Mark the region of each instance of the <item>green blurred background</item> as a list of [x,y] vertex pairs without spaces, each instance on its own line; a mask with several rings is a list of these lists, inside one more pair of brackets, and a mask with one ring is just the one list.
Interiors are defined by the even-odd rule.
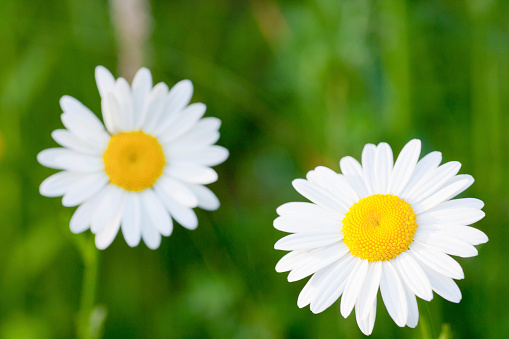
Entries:
[[[388,141],[396,154],[412,137],[423,140],[423,154],[436,150],[442,151],[444,161],[457,160],[464,164],[460,172],[472,174],[477,181],[464,195],[483,199],[487,216],[475,225],[491,238],[475,258],[459,259],[467,278],[458,282],[464,296],[460,304],[449,303],[437,296],[429,303],[420,304],[421,313],[429,309],[434,338],[439,335],[441,323],[449,323],[454,338],[509,338],[508,271],[509,182],[507,178],[509,109],[509,3],[502,0],[420,0],[416,1],[320,0],[201,0],[172,1],[152,0],[146,7],[146,39],[140,52],[142,64],[150,68],[155,82],[163,81],[171,85],[186,77],[196,85],[193,100],[208,104],[207,116],[217,116],[223,121],[220,143],[231,151],[230,159],[218,167],[219,181],[211,185],[223,204],[216,212],[197,211],[200,224],[195,232],[178,226],[155,252],[143,245],[129,249],[120,233],[108,250],[101,251],[96,301],[107,309],[104,338],[363,338],[353,314],[346,320],[341,317],[338,302],[318,316],[296,306],[297,297],[307,279],[291,284],[273,268],[283,254],[272,247],[283,234],[272,227],[276,207],[286,202],[305,200],[290,186],[293,179],[322,164],[339,172],[338,159],[349,154],[359,159],[364,143]],[[62,207],[60,199],[39,196],[38,185],[55,171],[38,165],[35,155],[44,148],[57,146],[50,137],[51,130],[61,128],[59,98],[63,95],[73,95],[99,115],[100,102],[94,79],[94,66],[103,64],[118,76],[122,74],[123,43],[112,19],[112,3],[101,0],[0,0],[0,301],[0,338],[74,338],[85,265],[78,247],[92,239],[90,232],[74,236],[67,227],[74,209]],[[372,338],[419,338],[422,330],[396,327],[380,301]]]

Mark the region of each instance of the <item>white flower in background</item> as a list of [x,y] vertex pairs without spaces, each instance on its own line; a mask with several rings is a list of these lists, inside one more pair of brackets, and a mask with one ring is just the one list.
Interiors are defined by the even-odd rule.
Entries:
[[212,211],[219,207],[219,200],[205,185],[217,181],[217,173],[209,167],[222,163],[229,155],[227,149],[213,144],[219,139],[220,120],[213,117],[202,118],[207,107],[201,103],[189,104],[193,91],[192,83],[188,80],[179,81],[170,91],[166,84],[160,83],[152,87],[151,72],[144,67],[137,72],[131,87],[123,77],[115,80],[110,71],[99,65],[95,73],[97,85],[100,93],[103,118],[106,129],[97,117],[79,101],[69,96],[62,97],[60,104],[63,111],[61,118],[66,129],[54,130],[51,137],[64,148],[47,149],[39,153],[37,159],[42,165],[62,171],[47,178],[40,186],[41,195],[50,197],[63,196],[62,202],[65,207],[79,206],[70,220],[70,230],[76,234],[89,229],[96,235],[95,240],[97,248],[104,249],[111,244],[120,228],[128,245],[132,247],[137,246],[142,238],[149,248],[154,249],[160,247],[161,235],[169,236],[173,229],[172,218],[188,229],[195,229],[199,224],[193,208],[198,207]]
[[418,161],[421,145],[420,140],[412,140],[405,146],[394,164],[392,151],[388,143],[366,144],[362,154],[362,166],[353,157],[345,157],[340,160],[341,175],[325,167],[319,167],[307,173],[307,180],[297,179],[292,182],[297,191],[312,202],[290,202],[276,209],[280,216],[273,222],[276,229],[293,234],[285,236],[275,244],[275,249],[291,251],[277,263],[277,272],[291,271],[287,279],[292,282],[312,275],[298,297],[298,307],[309,306],[314,314],[329,308],[341,295],[340,313],[346,318],[355,307],[357,323],[364,334],[371,334],[375,320],[378,288],[389,314],[398,326],[416,327],[418,320],[416,296],[429,302],[433,297],[433,292],[456,304],[461,298],[461,292],[453,279],[464,279],[462,267],[448,255],[467,257],[478,255],[475,245],[487,242],[488,238],[483,232],[468,226],[484,217],[482,200],[470,198],[449,200],[468,188],[474,181],[470,175],[457,175],[461,164],[454,161],[441,165],[441,152],[433,152]]

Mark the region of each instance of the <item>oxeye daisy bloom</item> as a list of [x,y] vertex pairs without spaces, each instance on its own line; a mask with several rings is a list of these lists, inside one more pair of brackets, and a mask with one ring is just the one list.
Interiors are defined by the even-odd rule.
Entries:
[[432,152],[418,161],[421,145],[420,140],[411,140],[403,149],[394,164],[392,150],[387,143],[367,144],[362,151],[362,165],[350,156],[340,160],[341,175],[326,167],[319,167],[307,173],[306,179],[293,180],[294,189],[312,202],[290,202],[279,207],[276,212],[280,215],[274,222],[275,229],[294,234],[286,235],[275,244],[276,249],[290,251],[277,263],[276,272],[291,271],[288,276],[290,283],[312,275],[300,294],[297,303],[300,308],[310,305],[312,313],[318,313],[328,308],[341,296],[340,312],[345,319],[355,307],[356,320],[362,332],[367,335],[372,333],[375,320],[378,289],[390,316],[398,326],[416,327],[418,320],[417,297],[428,301],[433,298],[433,291],[447,300],[457,303],[461,298],[461,292],[453,279],[464,279],[462,267],[448,255],[467,257],[478,255],[475,245],[487,242],[489,238],[482,232],[469,226],[484,217],[482,201],[473,198],[451,199],[469,187],[474,181],[470,175],[457,175],[461,164],[455,161],[441,165],[441,152]]
[[105,67],[97,66],[95,76],[101,99],[101,109],[105,125],[91,111],[75,98],[66,95],[59,101],[63,112],[61,119],[66,129],[52,131],[52,138],[64,148],[48,148],[38,154],[37,159],[42,165],[62,171],[47,178],[40,186],[40,194],[50,197],[63,196],[62,203],[66,207],[79,206],[70,220],[70,228],[73,233],[79,233],[89,229],[96,235],[95,240],[97,248],[104,249],[110,245],[121,227],[126,243],[132,247],[137,246],[142,238],[149,248],[154,249],[160,247],[161,235],[169,236],[173,229],[173,219],[188,229],[195,229],[199,224],[193,208],[198,207],[212,211],[219,207],[219,201],[213,192],[204,185],[217,181],[217,173],[209,167],[222,163],[229,155],[227,149],[213,144],[219,139],[220,120],[213,117],[202,118],[207,107],[201,103],[189,104],[193,91],[192,83],[188,80],[180,81],[170,91],[166,84],[159,83],[153,87],[151,72],[145,68],[138,70],[131,87],[124,78],[115,79]]

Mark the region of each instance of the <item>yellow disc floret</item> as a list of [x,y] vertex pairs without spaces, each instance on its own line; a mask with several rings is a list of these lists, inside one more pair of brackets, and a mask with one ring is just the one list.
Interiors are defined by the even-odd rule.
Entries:
[[156,138],[141,131],[135,131],[133,132],[124,132],[112,135],[107,148],[103,155],[105,167],[105,171],[109,177],[111,183],[130,191],[140,191],[152,187],[163,172],[163,169],[166,163],[163,151],[161,146]]
[[366,259],[371,262],[376,261],[389,260],[395,258],[401,253],[407,250],[412,242],[418,226],[412,206],[403,199],[393,195],[387,194],[375,194],[362,199],[352,205],[342,221],[343,225],[343,239],[352,254],[362,259]]

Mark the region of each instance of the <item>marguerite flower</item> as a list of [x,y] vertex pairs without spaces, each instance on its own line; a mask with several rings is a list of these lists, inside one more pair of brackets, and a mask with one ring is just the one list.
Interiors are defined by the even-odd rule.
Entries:
[[66,129],[54,130],[51,137],[64,148],[47,149],[39,153],[37,158],[42,165],[62,171],[47,178],[40,186],[41,194],[50,197],[63,196],[62,202],[65,207],[79,206],[71,218],[70,228],[73,233],[80,233],[90,228],[95,237],[96,246],[100,249],[108,247],[114,239],[120,228],[128,245],[132,247],[137,246],[142,238],[149,248],[154,249],[160,247],[161,235],[169,236],[173,229],[172,218],[188,229],[195,229],[199,224],[193,208],[198,207],[212,211],[219,207],[219,201],[213,192],[204,186],[217,180],[217,173],[209,167],[222,163],[228,156],[227,149],[213,144],[219,139],[220,120],[212,117],[202,118],[207,107],[201,103],[189,104],[194,88],[189,80],[182,80],[170,90],[166,84],[160,83],[153,87],[151,73],[145,68],[138,70],[131,87],[124,78],[115,79],[106,68],[99,65],[94,73],[101,98],[102,113],[106,129],[97,117],[79,101],[69,96],[62,97],[60,104],[63,111],[61,118]]
[[319,167],[307,173],[307,180],[297,179],[292,182],[297,191],[312,202],[290,202],[276,209],[280,216],[273,222],[276,229],[293,234],[285,236],[275,244],[275,249],[291,251],[277,263],[277,272],[291,271],[287,279],[292,282],[312,275],[298,297],[298,307],[309,306],[314,314],[329,308],[341,295],[340,313],[346,318],[354,308],[358,325],[365,335],[371,334],[375,320],[378,288],[389,314],[398,326],[416,327],[418,320],[416,296],[429,302],[433,297],[433,292],[456,304],[461,298],[461,292],[453,279],[464,279],[462,267],[448,255],[467,257],[478,255],[475,245],[487,242],[488,238],[483,232],[468,226],[484,217],[482,201],[471,198],[450,200],[469,187],[474,181],[470,175],[457,175],[461,164],[454,161],[439,166],[442,154],[434,151],[418,161],[421,145],[420,140],[412,140],[404,147],[394,164],[391,147],[385,143],[365,145],[362,155],[362,165],[351,157],[341,158],[341,175],[325,167]]

